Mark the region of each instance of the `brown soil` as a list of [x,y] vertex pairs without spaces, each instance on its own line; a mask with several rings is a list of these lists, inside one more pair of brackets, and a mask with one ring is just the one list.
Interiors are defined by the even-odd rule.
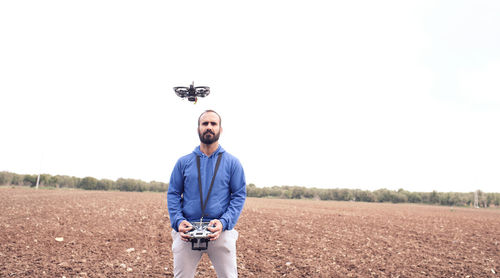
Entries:
[[[455,208],[423,205],[312,201],[308,200],[278,200],[249,198],[236,228],[240,233],[238,243],[238,264],[240,277],[492,277],[498,277],[500,269],[500,209]],[[41,190],[0,187],[0,277],[117,277],[172,276],[171,230],[166,205],[166,194],[109,192],[66,190]],[[199,265],[197,277],[215,277],[215,273],[206,254]]]

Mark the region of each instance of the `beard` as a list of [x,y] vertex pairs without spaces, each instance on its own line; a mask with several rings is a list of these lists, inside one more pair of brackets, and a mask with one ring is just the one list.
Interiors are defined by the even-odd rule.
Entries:
[[198,132],[199,134],[200,141],[205,144],[209,145],[215,142],[217,142],[220,136],[220,132],[219,131],[216,135],[212,132],[207,130],[202,135],[200,131]]

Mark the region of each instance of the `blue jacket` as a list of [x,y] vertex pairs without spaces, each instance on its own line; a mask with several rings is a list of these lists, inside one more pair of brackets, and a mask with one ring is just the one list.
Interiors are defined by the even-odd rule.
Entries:
[[201,207],[198,180],[198,172],[196,162],[196,156],[200,156],[200,167],[202,186],[203,202],[205,202],[213,175],[217,159],[219,153],[223,153],[222,157],[212,190],[207,203],[203,220],[209,221],[213,219],[220,219],[224,230],[228,230],[233,229],[243,208],[246,196],[246,183],[243,169],[238,159],[225,151],[221,146],[209,157],[202,153],[198,145],[192,153],[182,157],[178,160],[171,175],[167,198],[169,214],[172,228],[177,231],[182,220],[195,221],[199,221],[201,217]]

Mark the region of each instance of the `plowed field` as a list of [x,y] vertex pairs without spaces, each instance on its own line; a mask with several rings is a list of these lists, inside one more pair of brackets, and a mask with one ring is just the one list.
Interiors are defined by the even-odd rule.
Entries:
[[[397,204],[260,199],[249,198],[236,228],[241,234],[237,244],[239,275],[244,277],[499,277],[500,267],[500,210]],[[141,277],[145,276],[172,277],[171,231],[166,204],[166,194],[109,192],[67,190],[41,190],[0,187],[0,277],[113,277],[120,276]],[[206,254],[199,265],[197,277],[216,277]]]

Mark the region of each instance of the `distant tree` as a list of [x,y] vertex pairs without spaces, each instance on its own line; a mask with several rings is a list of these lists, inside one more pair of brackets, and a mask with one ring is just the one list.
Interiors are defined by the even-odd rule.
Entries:
[[59,175],[55,176],[56,180],[56,184],[60,186],[58,187],[74,188],[78,187],[80,183],[81,179],[80,178],[63,175]]
[[390,191],[387,189],[383,188],[375,191],[374,193],[378,202],[392,202],[392,195]]
[[140,192],[145,191],[146,187],[146,183],[145,182],[140,180],[130,179],[119,178],[116,182],[117,189],[121,191],[138,191]]
[[318,191],[318,195],[321,201],[322,200],[333,200],[332,193],[331,195],[331,190],[325,189],[321,189]]
[[8,185],[12,184],[13,173],[3,171],[1,172],[0,173],[0,185]]
[[375,200],[375,195],[371,192],[370,191],[354,190],[353,194],[356,201],[367,202],[374,202]]
[[500,193],[495,193],[495,197],[494,204],[496,206],[500,206]]
[[43,186],[44,185],[49,185],[49,182],[51,175],[47,174],[41,174],[40,177],[39,185]]
[[256,185],[252,183],[251,183],[249,184],[248,184],[246,188],[248,198],[249,197],[258,197],[257,194]]
[[292,197],[292,190],[287,187],[285,187],[282,192],[281,196],[279,197],[286,199],[291,199]]
[[442,205],[450,205],[451,203],[451,195],[448,191],[448,193],[442,193],[438,194],[439,198],[439,204]]
[[149,184],[149,191],[160,192],[167,192],[168,190],[169,184],[167,183],[159,182],[155,181],[151,181]]
[[406,203],[408,200],[407,195],[402,192],[391,192],[391,202],[394,203]]
[[316,197],[317,195],[316,191],[318,190],[315,188],[304,188],[303,198],[311,199]]
[[293,187],[291,194],[291,198],[294,199],[301,199],[304,195],[304,188],[298,187]]
[[341,200],[339,196],[339,189],[337,188],[333,189],[331,189],[330,188],[329,193],[331,197],[330,201],[331,200]]
[[413,203],[420,203],[422,202],[422,198],[420,194],[415,192],[410,192],[408,195],[408,202]]
[[102,180],[98,180],[96,184],[96,189],[99,190],[110,190],[112,189],[114,185],[114,181],[107,179],[100,179]]
[[347,189],[340,189],[338,192],[338,199],[336,200],[348,201],[353,200],[354,197],[351,191]]
[[281,196],[282,193],[280,187],[276,186],[272,186],[274,187],[269,188],[268,195],[269,193],[269,196],[273,197],[277,197]]
[[434,204],[439,204],[440,202],[439,195],[437,191],[435,190],[431,192],[429,196],[429,203]]
[[24,176],[17,174],[13,174],[11,182],[12,185],[24,185],[23,181],[24,177]]
[[96,178],[90,177],[86,177],[82,179],[78,187],[87,190],[96,190],[97,188],[97,182],[98,182]]
[[29,186],[33,187],[37,184],[36,183],[38,176],[36,175],[24,175],[23,180],[23,184]]
[[47,185],[59,188],[60,184],[59,186],[57,176],[50,176],[48,180],[48,181]]
[[461,197],[461,195],[468,196],[460,193],[456,193],[456,192],[454,193],[450,193],[450,195],[449,202],[451,206],[464,206],[466,205],[466,201],[465,199]]

